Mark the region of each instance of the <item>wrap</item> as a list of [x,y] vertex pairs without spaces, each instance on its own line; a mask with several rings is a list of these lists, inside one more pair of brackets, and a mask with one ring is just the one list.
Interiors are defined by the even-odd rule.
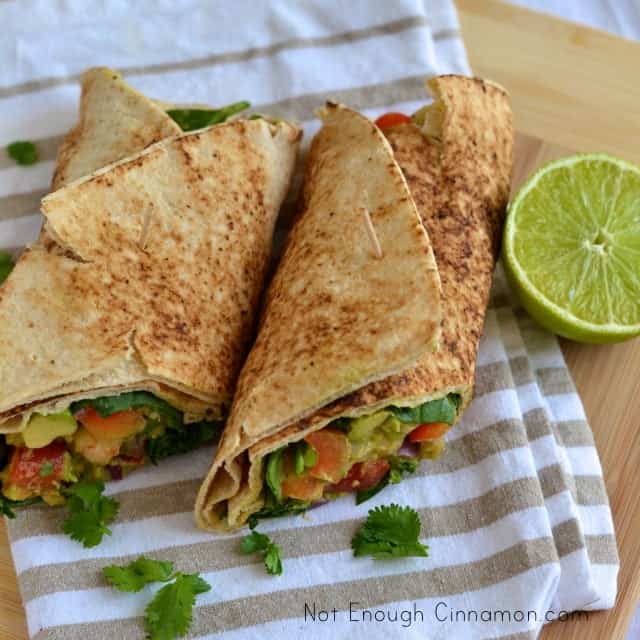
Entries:
[[[57,500],[61,483],[89,475],[102,475],[106,466],[129,467],[185,450],[187,442],[198,442],[194,434],[212,433],[203,427],[226,416],[238,373],[253,334],[255,313],[269,261],[275,220],[289,185],[301,132],[293,123],[239,119],[190,133],[174,135],[180,128],[153,102],[129,88],[111,70],[97,69],[84,75],[80,123],[63,142],[53,186],[66,185],[42,199],[45,228],[39,241],[25,251],[0,290],[0,434],[0,467],[9,462],[0,475],[4,495],[16,501],[36,495]],[[57,470],[51,481],[26,477],[28,461],[48,447],[55,449],[45,463]],[[143,151],[94,171],[95,166],[142,147]],[[162,439],[164,450],[146,446],[172,428],[175,437]],[[195,422],[193,433],[183,430]]]
[[[289,240],[283,261],[270,288],[257,340],[243,368],[229,419],[213,464],[200,490],[196,504],[196,519],[200,527],[217,530],[235,528],[255,519],[302,511],[314,502],[355,490],[362,501],[415,466],[415,457],[434,457],[442,451],[444,434],[471,400],[477,351],[487,305],[509,191],[513,150],[513,130],[509,98],[503,88],[490,82],[458,76],[442,76],[427,83],[436,101],[402,123],[384,130],[393,151],[387,165],[401,168],[411,192],[404,196],[415,203],[431,240],[442,285],[441,337],[439,351],[419,350],[413,345],[404,353],[420,359],[403,364],[380,352],[376,373],[387,371],[385,376],[363,375],[357,339],[376,353],[379,343],[397,338],[404,347],[410,345],[395,322],[381,333],[365,332],[357,322],[348,333],[314,330],[320,341],[308,344],[308,367],[293,366],[278,335],[289,335],[292,342],[309,327],[310,317],[295,303],[300,287],[288,276],[294,255],[299,257],[298,271],[314,271],[317,266],[307,249],[314,226],[304,221],[322,216],[321,230],[328,236],[326,261],[340,260],[347,251],[340,241],[346,230],[334,222],[331,206],[318,214],[327,184],[333,179],[355,210],[368,196],[361,182],[388,190],[369,169],[372,155],[354,141],[346,121],[354,115],[344,107],[328,104],[322,113],[323,127],[313,143],[305,181],[305,206]],[[396,272],[383,274],[370,298],[361,300],[365,310],[375,309],[381,296],[394,303],[397,311],[408,303],[416,315],[433,306],[431,297],[420,295]],[[336,364],[348,368],[355,361],[349,385],[322,394],[334,374]],[[339,295],[316,298],[325,318],[333,319],[345,304]],[[336,157],[350,152],[350,162],[332,175],[324,176]],[[340,355],[328,368],[323,365],[327,348]],[[432,329],[432,321],[441,315],[429,313],[419,321]],[[381,238],[382,252],[388,251],[389,238]],[[397,455],[409,448],[409,456]]]

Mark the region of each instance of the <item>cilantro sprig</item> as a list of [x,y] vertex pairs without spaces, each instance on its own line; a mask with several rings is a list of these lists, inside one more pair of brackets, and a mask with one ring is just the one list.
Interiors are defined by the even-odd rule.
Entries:
[[111,535],[111,530],[107,527],[116,517],[120,506],[116,500],[103,496],[104,484],[101,480],[94,482],[81,482],[73,485],[66,490],[67,500],[68,516],[63,525],[63,531],[73,539],[83,544],[84,547],[89,548],[96,546],[100,543],[105,535]]
[[108,582],[117,589],[124,592],[139,592],[145,585],[156,582],[171,582],[160,589],[145,608],[145,630],[150,640],[174,640],[187,634],[192,623],[193,609],[197,595],[208,592],[212,586],[197,574],[185,574],[181,572],[174,572],[173,562],[150,559],[142,556],[136,560],[124,566],[111,565],[103,568],[103,573]]
[[110,565],[103,568],[103,573],[107,581],[118,590],[126,592],[139,592],[145,585],[155,582],[169,582],[173,577],[173,563],[169,561],[163,561],[146,558],[142,556],[135,560],[124,566]]
[[7,154],[18,164],[21,165],[26,166],[34,164],[38,159],[37,149],[32,141],[15,141],[6,147]]
[[396,504],[391,504],[374,508],[368,512],[368,517],[365,523],[356,534],[352,540],[353,554],[357,557],[369,555],[376,559],[383,559],[414,556],[423,557],[428,556],[428,547],[419,542],[420,529],[421,525],[418,513],[410,507],[402,507]]
[[283,571],[281,557],[281,550],[266,534],[262,534],[254,530],[241,541],[240,550],[245,554],[262,553],[266,570],[270,575],[281,575]]
[[161,588],[145,610],[145,629],[150,640],[171,640],[186,635],[191,625],[193,609],[197,595],[210,591],[211,587],[204,579],[197,574],[189,574],[177,573],[174,582]]

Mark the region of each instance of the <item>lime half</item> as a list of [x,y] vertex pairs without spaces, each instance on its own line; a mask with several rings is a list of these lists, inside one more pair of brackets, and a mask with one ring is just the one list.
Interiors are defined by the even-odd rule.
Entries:
[[600,343],[620,341],[640,334],[640,168],[621,160],[602,154],[581,154],[554,161],[541,168],[526,182],[510,205],[503,240],[503,257],[508,278],[518,293],[524,307],[541,324],[555,333],[577,341]]

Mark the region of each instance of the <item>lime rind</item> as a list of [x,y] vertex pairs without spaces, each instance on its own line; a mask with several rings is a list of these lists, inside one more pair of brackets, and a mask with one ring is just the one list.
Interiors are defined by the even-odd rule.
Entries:
[[[591,322],[572,313],[552,300],[532,282],[529,271],[521,266],[516,253],[517,211],[523,201],[549,172],[569,169],[567,176],[574,186],[572,197],[580,193],[582,211],[587,214],[594,229],[604,228],[605,232],[614,234],[621,230],[620,225],[627,226],[640,220],[640,203],[633,192],[622,188],[621,181],[626,180],[629,173],[640,175],[640,169],[629,162],[602,153],[574,155],[550,162],[536,171],[520,189],[510,204],[503,239],[503,255],[506,275],[512,287],[516,290],[525,309],[541,324],[555,333],[573,340],[594,343],[616,342],[640,335],[640,323],[622,324],[618,322]],[[596,185],[586,181],[575,184],[576,166],[587,162],[600,162],[611,167],[616,183],[612,183],[607,179]],[[621,273],[624,269],[634,282],[640,281],[640,273],[635,273],[630,261],[632,257],[640,254],[637,249],[623,241],[616,244],[616,255],[610,256],[617,262],[616,267]],[[535,196],[547,201],[552,209],[558,209],[563,215],[561,223],[567,232],[585,222],[573,214],[575,202],[565,203],[564,208],[541,188]],[[585,266],[602,270],[601,279],[606,290],[597,294],[603,296],[609,306],[607,310],[610,317],[614,315],[611,306],[614,297],[609,289],[611,285],[606,271],[598,260]],[[599,212],[589,204],[597,199],[608,204],[605,219],[598,217]],[[565,251],[571,245],[564,235],[552,239],[558,248],[564,244]],[[527,239],[539,235],[541,242],[549,243],[549,234],[528,232]],[[560,263],[568,257],[566,253],[562,256],[556,256],[556,262]],[[629,291],[628,295],[638,297],[637,285],[635,291]],[[623,211],[622,216],[610,215],[612,211]],[[599,189],[601,194],[590,194],[584,192]],[[634,200],[620,203],[620,197]],[[544,268],[548,270],[549,262],[545,262]],[[579,281],[576,290],[580,293]],[[554,247],[548,247],[551,254]]]

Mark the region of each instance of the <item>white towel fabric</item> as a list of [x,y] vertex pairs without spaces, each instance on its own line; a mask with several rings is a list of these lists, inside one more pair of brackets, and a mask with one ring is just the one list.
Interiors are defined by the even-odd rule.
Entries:
[[[390,487],[362,506],[345,497],[301,516],[264,521],[259,530],[270,533],[283,550],[284,575],[267,576],[258,560],[236,553],[241,534],[213,536],[195,529],[191,510],[198,484],[211,460],[210,448],[135,473],[107,489],[122,505],[112,536],[89,551],[61,534],[62,510],[35,507],[8,524],[31,637],[64,639],[143,638],[141,616],[155,586],[136,594],[121,594],[106,586],[99,570],[106,564],[123,563],[142,554],[174,560],[179,570],[201,572],[214,588],[198,598],[191,638],[262,638],[277,634],[282,638],[375,638],[520,639],[536,637],[543,623],[573,610],[614,606],[618,561],[611,516],[594,441],[557,342],[516,307],[499,268],[478,359],[476,398],[448,439],[448,450],[440,460],[424,463],[414,477]],[[148,95],[173,102],[224,104],[248,98],[258,110],[303,121],[307,145],[318,126],[312,110],[330,96],[374,115],[393,109],[410,113],[424,103],[423,78],[440,73],[470,73],[452,3],[433,0],[308,0],[301,2],[175,0],[150,2],[0,1],[0,60],[0,147],[20,138],[36,141],[42,162],[25,169],[0,156],[0,246],[15,251],[35,239],[41,222],[37,202],[48,186],[58,140],[77,118],[78,76],[86,67],[105,64],[121,69],[129,82]],[[392,502],[411,505],[420,512],[430,557],[385,562],[351,558],[350,538],[371,507]]]

